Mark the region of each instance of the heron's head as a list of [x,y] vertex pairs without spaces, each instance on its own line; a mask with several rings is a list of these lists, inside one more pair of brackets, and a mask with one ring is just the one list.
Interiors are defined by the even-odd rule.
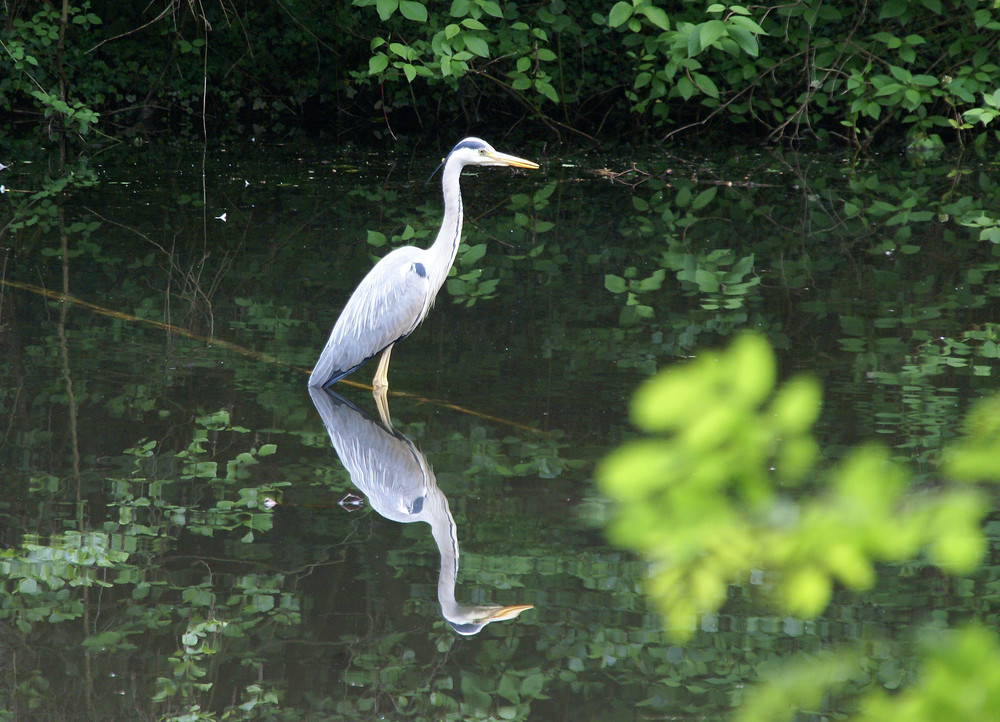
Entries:
[[461,166],[471,165],[492,166],[506,166],[530,169],[536,169],[540,167],[537,163],[518,157],[498,152],[488,143],[478,138],[470,137],[459,142],[448,155],[446,162],[457,162]]
[[488,624],[492,622],[509,620],[518,616],[522,612],[534,608],[533,605],[514,605],[510,606],[463,606],[453,611],[447,618],[448,622],[456,632],[464,636],[469,636],[477,634]]

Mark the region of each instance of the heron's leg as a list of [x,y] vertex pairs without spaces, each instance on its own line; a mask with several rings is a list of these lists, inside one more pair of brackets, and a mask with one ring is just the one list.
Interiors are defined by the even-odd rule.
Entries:
[[388,388],[388,383],[387,374],[390,356],[393,345],[391,344],[383,350],[376,373],[373,379],[373,390],[375,394],[384,393]]
[[391,419],[389,414],[388,399],[387,393],[384,391],[381,393],[376,392],[374,395],[375,402],[381,419],[383,423],[389,430],[393,429]]

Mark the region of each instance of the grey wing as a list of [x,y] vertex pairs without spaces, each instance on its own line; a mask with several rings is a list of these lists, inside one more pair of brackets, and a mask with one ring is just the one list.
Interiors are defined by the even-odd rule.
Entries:
[[310,377],[309,386],[323,386],[346,375],[390,345],[409,334],[422,321],[430,306],[433,295],[424,258],[426,252],[413,247],[405,247],[393,251],[378,262],[359,284],[340,315]]

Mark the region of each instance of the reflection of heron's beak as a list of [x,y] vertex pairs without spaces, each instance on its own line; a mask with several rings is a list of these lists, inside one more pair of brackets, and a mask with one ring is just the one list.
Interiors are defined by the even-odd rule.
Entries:
[[533,605],[514,605],[499,608],[490,612],[482,618],[481,622],[487,622],[502,621],[512,619],[518,616],[522,612],[533,608]]
[[538,163],[515,156],[497,152],[493,152],[489,154],[490,159],[498,165],[504,165],[518,168],[533,169],[539,168]]

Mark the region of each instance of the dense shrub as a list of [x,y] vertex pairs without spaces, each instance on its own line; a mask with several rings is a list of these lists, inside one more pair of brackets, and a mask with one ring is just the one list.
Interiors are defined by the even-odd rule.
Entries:
[[952,141],[981,143],[994,136],[1000,108],[999,9],[988,0],[893,0],[831,4],[816,0],[768,5],[704,4],[651,1],[499,3],[495,0],[453,0],[447,4],[410,0],[360,0],[332,4],[315,0],[123,4],[102,0],[64,2],[37,10],[26,4],[8,5],[0,51],[0,108],[36,128],[44,121],[80,133],[97,124],[104,133],[188,127],[199,133],[281,131],[292,125],[321,126],[342,134],[398,133],[439,125],[512,127],[525,120],[558,136],[609,137],[623,133],[660,138],[712,124],[740,125],[748,136],[790,141],[809,138],[865,145],[878,138],[897,138],[928,147]]

